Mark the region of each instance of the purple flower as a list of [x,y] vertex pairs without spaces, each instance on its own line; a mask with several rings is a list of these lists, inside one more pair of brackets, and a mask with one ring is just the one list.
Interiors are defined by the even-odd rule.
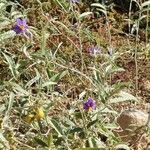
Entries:
[[95,109],[96,109],[96,103],[92,98],[88,98],[88,99],[84,104],[83,102],[83,107],[84,109],[89,111]]
[[89,50],[87,50],[90,54],[94,55],[99,54],[101,53],[101,49],[100,48],[96,46],[93,46],[87,49]]
[[16,21],[16,23],[14,27],[13,26],[13,31],[17,32],[15,33],[17,34],[26,33],[26,32],[28,28],[28,26],[26,21],[24,18],[23,20],[18,18]]

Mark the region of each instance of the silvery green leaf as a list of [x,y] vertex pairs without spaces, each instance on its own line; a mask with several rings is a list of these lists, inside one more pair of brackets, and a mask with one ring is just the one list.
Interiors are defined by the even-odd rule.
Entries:
[[0,34],[0,42],[2,42],[7,39],[12,38],[17,34],[12,30],[11,30],[9,31],[8,31],[2,34]]
[[4,2],[0,2],[0,11],[4,10],[2,9],[5,8],[6,4]]
[[27,83],[25,86],[25,88],[29,87],[38,81],[39,81],[40,77],[41,77],[37,69],[35,69],[36,73],[36,76],[29,81]]
[[1,30],[5,28],[6,28],[6,26],[10,25],[11,22],[7,20],[3,20],[1,21],[0,19],[0,30]]
[[53,119],[49,120],[49,122],[52,128],[54,128],[57,133],[58,133],[58,137],[62,137],[63,136],[63,132],[62,129],[59,124],[58,121],[54,120],[56,119]]
[[79,94],[79,99],[82,99],[86,93],[86,91],[84,91]]
[[126,150],[130,150],[130,147],[128,145],[124,144],[119,144],[114,148],[117,150],[122,149]]
[[8,142],[4,136],[3,135],[1,130],[0,132],[0,142],[3,146],[3,150],[10,150],[9,142]]
[[81,14],[80,13],[79,18],[83,18],[92,14],[94,13],[91,12],[85,12]]
[[117,95],[116,96],[115,98],[111,98],[109,102],[110,103],[117,103],[127,101],[137,101],[137,98],[130,94],[126,92],[122,91]]
[[12,86],[14,92],[19,96],[28,96],[29,94],[25,89],[18,84],[14,83],[11,82],[11,86]]
[[[149,6],[150,5],[150,1],[145,1],[145,2],[141,4],[142,8],[146,6]],[[150,8],[149,7],[149,9],[150,9]]]
[[44,83],[43,82],[42,87],[45,87],[57,84],[57,83],[52,81],[48,81]]
[[15,76],[19,73],[18,72],[15,67],[15,63],[13,59],[13,58],[6,54],[2,52],[2,53],[5,58],[7,63],[8,63],[9,67],[9,69],[10,69],[12,74],[15,79],[17,77]]
[[16,16],[21,15],[21,12],[19,11],[14,11],[10,14],[12,18],[13,17],[16,18]]
[[94,7],[98,7],[104,10],[106,10],[105,6],[101,5],[103,4],[97,3],[92,3],[91,6]]

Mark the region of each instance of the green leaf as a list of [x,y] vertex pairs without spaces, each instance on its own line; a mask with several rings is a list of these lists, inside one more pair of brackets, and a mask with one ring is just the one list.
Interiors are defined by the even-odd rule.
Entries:
[[95,143],[90,136],[88,139],[89,147],[92,148],[94,147]]
[[9,31],[8,31],[2,34],[0,34],[0,42],[2,42],[7,39],[12,38],[17,34],[13,31],[11,30]]
[[94,138],[89,137],[88,140],[88,141],[90,148],[98,149],[96,148],[100,149],[99,148],[101,149],[106,148],[105,144],[100,140],[98,140]]
[[108,102],[113,103],[117,103],[127,101],[137,101],[137,98],[130,94],[126,92],[122,91],[114,98],[110,99],[110,101]]
[[2,113],[4,112],[6,108],[5,104],[2,105],[1,103],[0,110],[0,114],[4,114]]
[[93,7],[97,7],[102,9],[106,11],[105,5],[104,7],[102,4],[98,3],[92,3],[91,6]]
[[0,5],[0,11],[1,11],[5,8],[6,4],[3,2],[1,2]]
[[52,133],[48,134],[47,140],[48,146],[50,149],[53,144],[53,136]]
[[83,92],[79,94],[79,99],[82,99],[86,93],[86,91],[83,91]]
[[98,119],[95,120],[88,123],[87,128],[88,128],[95,124],[98,120]]
[[18,96],[29,96],[29,92],[28,92],[19,85],[15,83],[11,82],[10,84],[13,88],[14,92],[18,94]]
[[61,7],[64,11],[65,12],[67,13],[67,11],[63,4],[59,1],[61,0],[57,0],[55,1],[59,4],[58,5],[62,6]]
[[83,18],[92,14],[94,13],[91,12],[85,12],[81,14],[80,13],[79,18]]
[[8,106],[7,110],[7,114],[9,114],[13,105],[14,100],[15,96],[13,92],[10,93],[10,94]]
[[[146,6],[150,5],[150,1],[145,1],[145,2],[141,4],[142,8]],[[149,9],[150,9],[150,8],[149,7]]]
[[53,127],[58,134],[58,137],[62,137],[63,136],[63,132],[62,129],[59,124],[55,119],[51,119],[50,121],[49,119],[49,122],[52,127],[52,129]]
[[74,128],[69,131],[70,134],[73,134],[77,132],[77,133],[82,132],[83,132],[83,129],[79,127],[75,128]]
[[57,82],[65,76],[68,72],[66,69],[65,71],[63,71],[57,74],[50,78],[51,81],[56,82]]
[[5,150],[10,150],[9,142],[8,142],[4,136],[3,135],[1,130],[0,132],[0,142],[4,147],[3,148],[7,149]]
[[23,17],[24,17],[21,13],[20,11],[14,11],[10,14],[11,16],[11,17],[16,19],[20,17],[20,18]]
[[40,77],[41,77],[37,69],[35,69],[36,72],[36,76],[29,81],[28,82],[25,86],[25,88],[29,87],[38,81],[39,81]]
[[130,147],[128,145],[124,144],[119,144],[114,148],[117,150],[123,149],[126,150],[130,150]]
[[125,71],[124,69],[113,65],[114,64],[111,64],[107,66],[105,70],[105,72],[106,76],[110,75],[116,72],[120,72]]
[[15,96],[13,92],[10,93],[10,94],[8,106],[6,111],[5,116],[3,119],[2,126],[7,127],[9,126],[8,123],[9,116],[12,108]]
[[10,25],[11,22],[6,18],[0,18],[0,30],[4,29],[5,27],[6,29],[6,26]]
[[96,9],[99,11],[104,13],[102,14],[105,14],[106,16],[107,12],[105,10],[98,8]]
[[51,81],[49,81],[44,83],[43,82],[42,87],[45,87],[57,84],[58,83]]
[[106,114],[110,113],[114,114],[118,114],[115,110],[111,110],[108,108],[104,108],[99,112],[103,113],[107,113]]
[[15,79],[17,74],[18,73],[15,67],[15,63],[13,59],[8,55],[2,52],[2,53],[6,60],[9,66],[9,70],[10,69],[12,74]]
[[38,137],[35,137],[34,140],[40,145],[44,147],[48,147],[47,143],[42,139]]
[[21,49],[21,50],[25,55],[27,58],[32,59],[32,58],[28,51],[27,52],[28,46],[27,45],[23,45]]

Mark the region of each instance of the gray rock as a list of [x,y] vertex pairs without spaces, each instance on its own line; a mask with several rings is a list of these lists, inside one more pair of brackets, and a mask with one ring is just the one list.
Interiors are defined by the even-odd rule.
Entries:
[[146,125],[148,123],[149,115],[149,114],[140,110],[124,110],[117,119],[117,122],[123,130],[130,129],[131,129],[131,130],[136,128],[139,127]]

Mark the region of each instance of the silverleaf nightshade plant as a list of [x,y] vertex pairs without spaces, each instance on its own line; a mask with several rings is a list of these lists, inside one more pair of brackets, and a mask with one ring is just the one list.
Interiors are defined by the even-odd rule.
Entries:
[[83,109],[89,111],[97,109],[96,108],[96,103],[92,98],[88,98],[88,100],[87,101],[83,103]]

